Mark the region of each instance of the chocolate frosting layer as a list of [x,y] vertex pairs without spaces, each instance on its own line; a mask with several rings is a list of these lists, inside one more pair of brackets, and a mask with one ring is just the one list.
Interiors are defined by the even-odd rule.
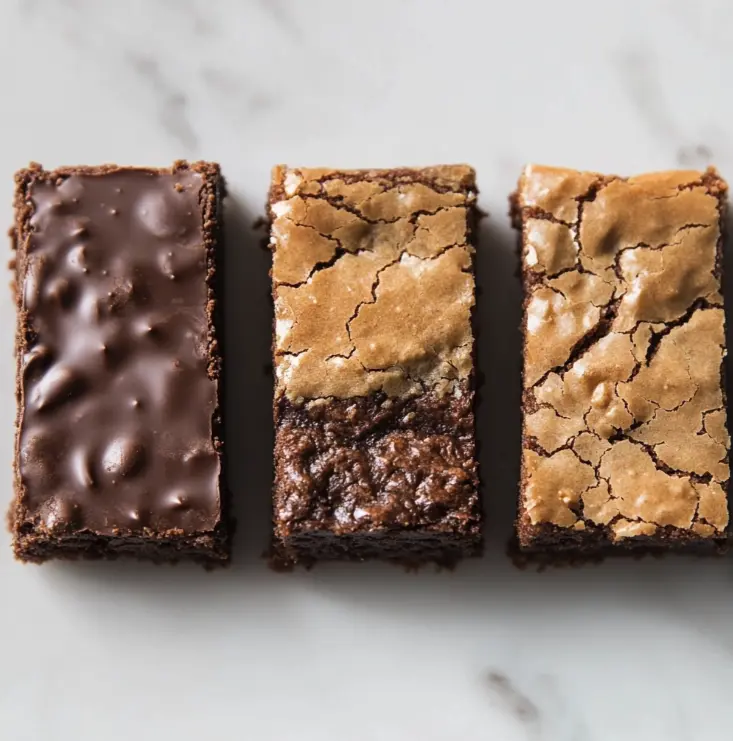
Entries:
[[190,533],[213,530],[220,518],[220,462],[212,440],[212,417],[217,411],[217,382],[211,368],[207,263],[200,198],[203,180],[200,174],[186,169],[174,173],[112,168],[105,172],[74,174],[54,181],[38,177],[29,186],[32,231],[19,255],[18,275],[22,309],[21,420],[19,439],[19,475],[24,497],[24,520],[40,530],[89,531],[105,535],[149,530]]

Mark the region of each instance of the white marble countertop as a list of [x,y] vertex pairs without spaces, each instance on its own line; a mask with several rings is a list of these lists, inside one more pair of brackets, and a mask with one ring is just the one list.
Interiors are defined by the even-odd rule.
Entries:
[[[179,157],[219,160],[229,181],[228,323],[231,475],[240,521],[234,567],[220,573],[126,563],[22,566],[12,561],[7,533],[0,533],[0,738],[10,741],[191,741],[198,739],[314,740],[679,741],[728,737],[733,726],[733,559],[613,561],[580,569],[519,572],[504,556],[516,491],[519,417],[519,291],[506,200],[525,161],[627,173],[713,163],[733,179],[732,3],[698,0],[587,2],[431,0],[208,0],[3,0],[0,4],[0,105],[2,109],[0,201],[9,224],[13,171],[33,159],[48,165],[107,162],[165,165]],[[309,572],[276,575],[259,557],[267,542],[270,467],[268,350],[269,346],[268,261],[249,225],[262,210],[271,165],[395,166],[457,161],[473,163],[479,174],[482,207],[493,216],[483,227],[480,266],[481,365],[487,379],[479,412],[488,522],[486,557],[448,573],[407,574],[385,565],[326,565]],[[6,473],[0,488],[0,507],[10,499],[14,406],[13,311],[8,291],[0,292],[0,454]]]

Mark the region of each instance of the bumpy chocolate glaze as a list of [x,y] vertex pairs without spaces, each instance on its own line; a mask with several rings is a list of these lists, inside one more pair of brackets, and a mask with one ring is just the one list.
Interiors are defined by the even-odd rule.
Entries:
[[183,535],[212,531],[220,521],[220,461],[212,432],[212,419],[217,413],[217,371],[211,350],[207,255],[203,232],[202,175],[192,170],[152,171],[110,168],[101,172],[83,171],[54,179],[40,175],[32,178],[26,190],[30,232],[18,235],[18,280],[21,316],[19,346],[21,408],[18,453],[20,508],[16,510],[16,527],[37,533],[80,532],[108,535],[174,532]]

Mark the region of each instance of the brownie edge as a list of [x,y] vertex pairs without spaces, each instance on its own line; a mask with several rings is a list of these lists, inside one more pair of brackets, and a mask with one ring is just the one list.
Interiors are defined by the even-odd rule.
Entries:
[[207,566],[224,565],[229,561],[232,524],[224,454],[222,202],[226,190],[217,163],[177,161],[171,168],[140,168],[111,165],[68,167],[47,171],[35,163],[15,175],[15,224],[11,232],[15,258],[17,409],[13,502],[7,515],[17,559],[37,563],[55,559],[136,557],[157,562],[195,561]]

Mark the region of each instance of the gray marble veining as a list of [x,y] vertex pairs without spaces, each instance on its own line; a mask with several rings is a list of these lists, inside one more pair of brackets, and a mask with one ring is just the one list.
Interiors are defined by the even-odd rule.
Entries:
[[[525,160],[629,174],[658,169],[714,165],[733,180],[733,150],[730,145],[733,4],[710,0],[526,3],[425,0],[308,0],[8,0],[0,4],[0,105],[4,106],[0,189],[9,224],[13,171],[33,159],[48,165],[104,162],[166,164],[178,157],[218,159],[229,183],[227,355],[230,371],[232,477],[240,520],[235,566],[223,574],[107,563],[24,569],[10,561],[7,533],[0,533],[0,738],[14,741],[245,738],[261,741],[361,740],[624,741],[723,738],[733,724],[733,561],[613,561],[594,567],[543,572],[517,571],[504,556],[516,492],[520,386],[515,240],[507,216],[507,198]],[[491,214],[482,226],[479,267],[481,338],[479,362],[486,376],[479,420],[489,530],[486,557],[449,573],[407,574],[377,565],[324,567],[287,575],[271,573],[258,556],[267,545],[270,475],[270,417],[268,257],[252,224],[262,213],[271,165],[389,166],[468,161],[479,170],[480,206]],[[7,292],[0,297],[0,390],[0,452],[9,468],[13,445],[13,307]],[[9,474],[0,488],[0,507],[11,497]]]

